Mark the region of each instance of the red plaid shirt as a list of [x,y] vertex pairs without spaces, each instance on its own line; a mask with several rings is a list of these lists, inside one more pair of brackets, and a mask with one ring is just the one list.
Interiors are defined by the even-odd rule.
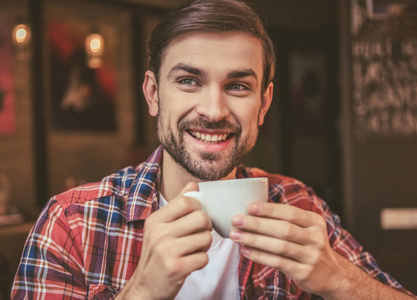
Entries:
[[[127,282],[137,267],[141,254],[144,231],[144,222],[151,213],[158,209],[158,198],[162,150],[160,146],[148,160],[136,168],[128,167],[105,178],[99,183],[89,184],[73,189],[52,198],[47,204],[30,233],[26,243],[13,285],[12,299],[113,299]],[[389,275],[381,271],[370,254],[362,251],[362,247],[341,227],[339,218],[329,210],[328,206],[309,189],[299,181],[278,175],[272,175],[258,169],[247,168],[239,166],[236,177],[269,177],[269,201],[284,203],[316,212],[326,220],[329,239],[332,248],[358,266],[370,275],[385,284],[404,291],[400,284]],[[238,271],[241,299],[322,299],[301,290],[288,276],[273,268],[258,264],[241,257]]]

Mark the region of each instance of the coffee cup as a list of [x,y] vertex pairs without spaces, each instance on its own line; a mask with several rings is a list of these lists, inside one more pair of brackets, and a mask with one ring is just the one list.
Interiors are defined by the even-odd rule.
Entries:
[[213,227],[222,237],[228,238],[229,234],[233,227],[232,222],[233,216],[240,214],[248,214],[247,207],[251,202],[267,202],[268,198],[268,178],[264,177],[260,178],[248,178],[224,180],[201,182],[198,183],[199,191],[189,191],[183,195],[197,199],[202,205],[203,211],[211,218]]

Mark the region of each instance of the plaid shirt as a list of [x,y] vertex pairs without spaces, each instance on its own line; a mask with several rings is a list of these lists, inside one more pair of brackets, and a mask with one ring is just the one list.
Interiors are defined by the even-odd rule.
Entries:
[[[159,147],[148,160],[136,168],[128,167],[105,178],[99,183],[89,184],[73,189],[51,198],[30,233],[26,243],[13,285],[12,299],[113,299],[125,285],[137,267],[140,258],[144,233],[144,223],[147,217],[158,208],[158,195],[161,172],[160,167],[163,148]],[[358,266],[370,275],[385,284],[404,291],[400,284],[389,275],[381,271],[371,255],[362,251],[362,247],[340,225],[339,217],[331,212],[325,202],[320,199],[308,188],[300,182],[280,175],[272,175],[258,169],[247,168],[240,166],[237,171],[237,177],[269,177],[269,201],[284,203],[319,213],[326,220],[329,239],[332,248]],[[292,279],[276,269],[255,263],[241,256],[238,273],[241,299],[321,299],[320,297],[306,293],[297,286]]]

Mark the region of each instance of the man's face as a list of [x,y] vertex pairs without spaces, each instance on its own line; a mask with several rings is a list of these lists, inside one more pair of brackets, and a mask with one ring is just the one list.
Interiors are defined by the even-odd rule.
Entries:
[[192,33],[176,39],[168,45],[161,66],[155,97],[158,103],[149,104],[151,115],[158,115],[158,136],[164,148],[175,161],[196,178],[203,180],[214,180],[223,178],[230,174],[255,144],[258,132],[258,125],[262,124],[272,96],[272,85],[263,96],[261,91],[263,68],[263,51],[260,42],[246,34],[233,32],[220,34],[208,33]]

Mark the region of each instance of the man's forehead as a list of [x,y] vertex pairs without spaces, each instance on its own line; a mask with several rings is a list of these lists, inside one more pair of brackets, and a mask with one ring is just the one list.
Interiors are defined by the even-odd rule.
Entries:
[[[225,68],[238,69],[246,69],[248,64],[253,65],[263,64],[263,51],[261,43],[258,39],[248,34],[239,32],[212,33],[208,32],[198,32],[180,36],[174,39],[167,45],[162,56],[161,64],[161,68],[168,72],[173,68],[179,64],[189,65],[203,70],[205,65],[210,66],[210,60],[223,59]],[[228,64],[234,66],[225,66]]]

